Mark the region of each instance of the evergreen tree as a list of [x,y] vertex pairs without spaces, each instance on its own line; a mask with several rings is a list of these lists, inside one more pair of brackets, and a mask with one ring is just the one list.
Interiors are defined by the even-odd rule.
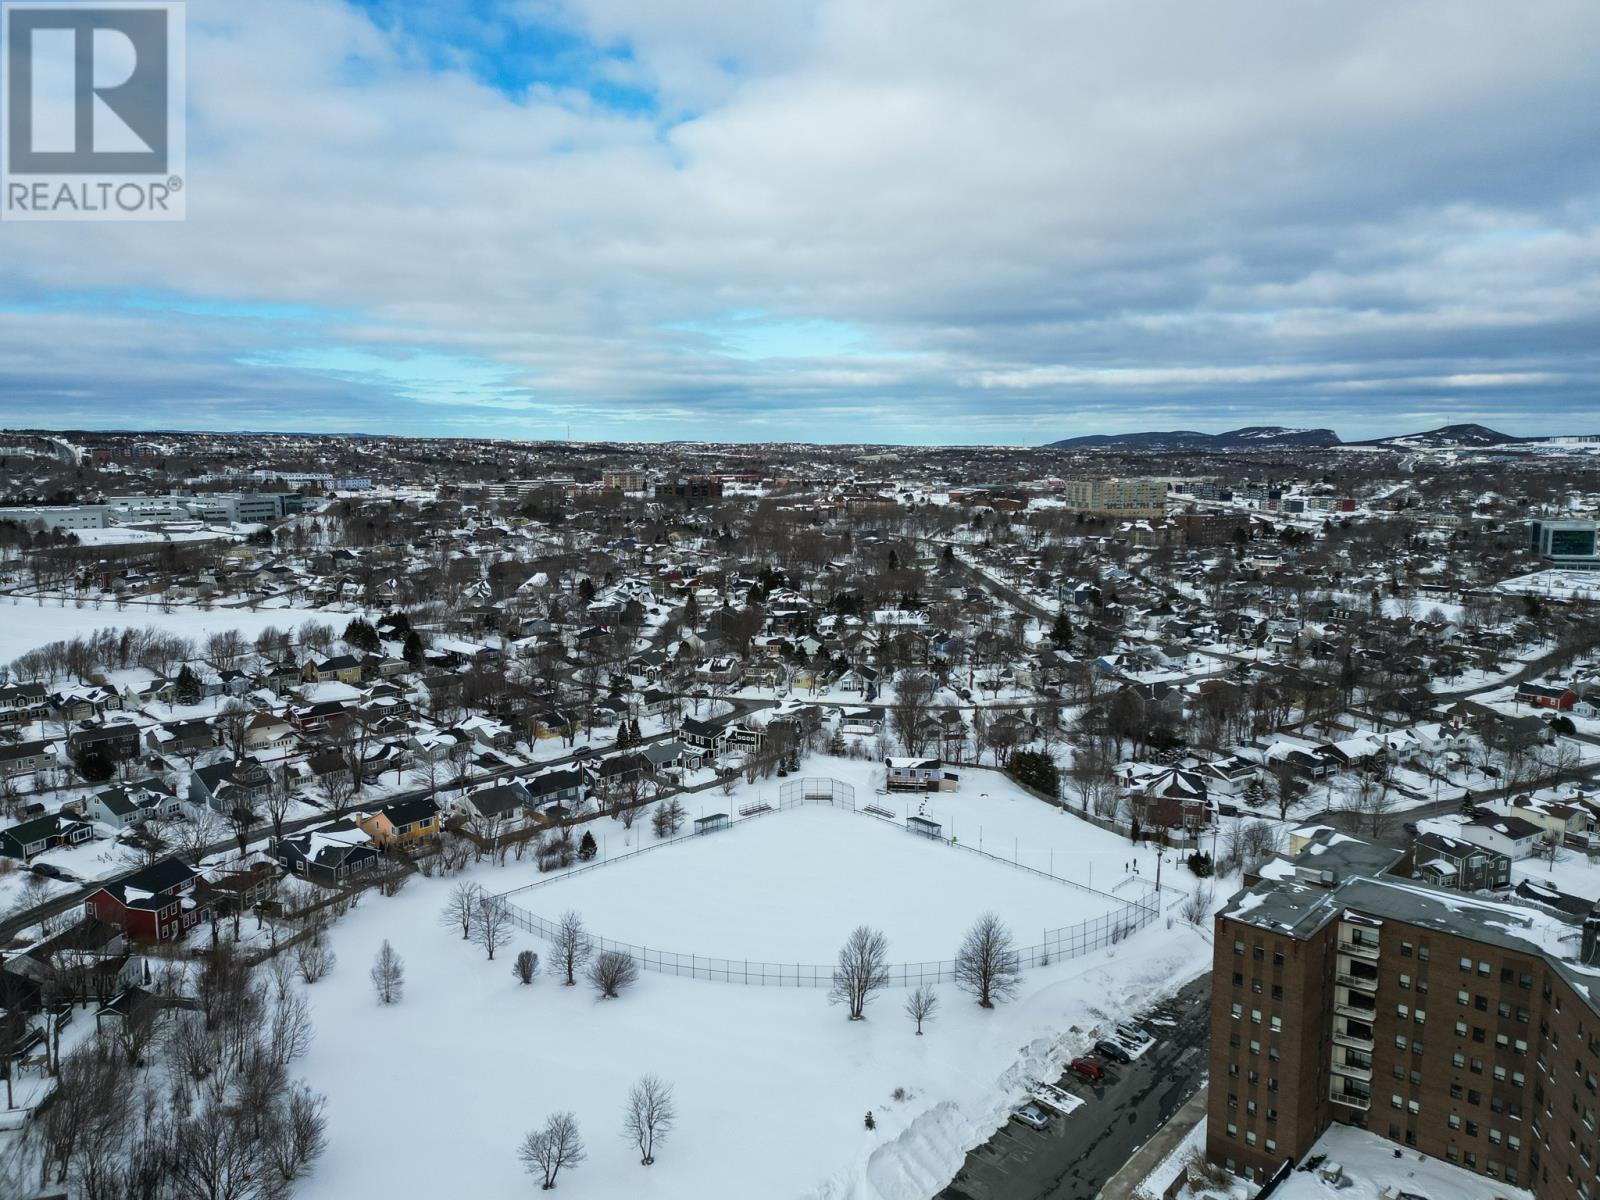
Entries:
[[370,653],[376,651],[379,646],[379,638],[376,630],[371,623],[360,617],[355,617],[347,624],[342,639],[353,648]]
[[1049,636],[1052,643],[1057,649],[1066,650],[1070,648],[1073,638],[1073,629],[1067,610],[1063,607],[1059,612],[1052,625]]
[[634,718],[631,722],[630,736],[631,744],[636,747],[642,744],[643,740],[642,733],[638,719]]
[[405,660],[414,667],[420,667],[424,660],[424,648],[420,636],[414,629],[406,634],[402,653]]
[[598,847],[591,831],[586,830],[580,841],[578,853],[579,859],[585,861],[591,860],[597,855]]
[[578,592],[580,600],[585,604],[592,602],[595,596],[595,588],[593,583],[588,577],[584,577],[579,584]]
[[887,567],[888,572],[892,573],[898,571],[900,566],[897,552],[891,548],[888,554]]
[[686,600],[683,611],[683,623],[691,629],[698,628],[700,616],[699,604],[695,593],[691,591]]
[[197,704],[201,698],[201,687],[199,679],[191,668],[186,664],[180,669],[175,682],[175,702],[187,706]]

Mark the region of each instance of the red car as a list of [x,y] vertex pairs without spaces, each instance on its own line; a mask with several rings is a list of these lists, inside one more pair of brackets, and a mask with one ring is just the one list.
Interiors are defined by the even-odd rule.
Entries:
[[1086,1079],[1097,1082],[1103,1079],[1105,1074],[1105,1068],[1097,1059],[1090,1057],[1081,1057],[1071,1060],[1070,1069]]

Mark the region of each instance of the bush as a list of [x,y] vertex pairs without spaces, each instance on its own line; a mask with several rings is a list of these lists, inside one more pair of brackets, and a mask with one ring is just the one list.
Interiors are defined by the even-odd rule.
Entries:
[[1213,876],[1215,872],[1215,865],[1210,854],[1206,852],[1197,851],[1188,856],[1187,864],[1192,873],[1199,878],[1207,878]]
[[1006,765],[1006,772],[1023,785],[1053,798],[1059,797],[1059,768],[1050,754],[1034,751],[1019,751],[1012,754]]

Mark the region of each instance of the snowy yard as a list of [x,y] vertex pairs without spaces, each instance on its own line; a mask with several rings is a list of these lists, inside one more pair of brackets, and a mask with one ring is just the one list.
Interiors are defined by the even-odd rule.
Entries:
[[[554,1111],[573,1110],[588,1144],[589,1160],[558,1183],[566,1196],[720,1200],[763,1195],[842,1200],[925,1200],[953,1177],[967,1148],[986,1138],[1035,1080],[1051,1078],[1096,1035],[1207,968],[1209,928],[1157,922],[1118,944],[1026,973],[1015,999],[987,1012],[952,986],[940,987],[941,1006],[919,1039],[901,1009],[904,991],[885,991],[855,1024],[818,989],[762,988],[646,973],[617,1000],[599,1001],[588,987],[565,988],[550,971],[549,946],[522,932],[491,961],[436,919],[454,880],[416,878],[394,899],[371,896],[331,930],[339,967],[310,990],[318,1034],[304,1072],[329,1098],[330,1150],[298,1194],[309,1200],[364,1194],[526,1196],[531,1188],[514,1155],[520,1137]],[[1030,909],[1050,902],[1058,924],[1095,897],[854,815],[804,807],[535,889],[539,909],[580,908],[594,930],[632,941],[660,930],[682,946],[753,953],[784,942],[798,954],[827,962],[856,922],[883,926],[893,958],[948,954],[973,914],[992,905],[1014,922],[1021,943]],[[998,848],[1048,857],[1051,847],[1108,887],[1130,856],[1126,843],[1025,797],[1015,802],[986,774],[963,779],[974,795],[935,796],[929,807]],[[647,1170],[619,1135],[626,1091],[641,1074],[656,1073],[676,1086],[679,1129]],[[378,1006],[366,971],[385,937],[407,959],[407,992],[398,1007]],[[869,799],[869,765],[813,758],[812,771],[858,778],[858,801]],[[526,882],[526,869],[478,867],[470,878],[497,892]],[[538,951],[545,967],[531,988],[513,979],[510,959],[523,947]],[[736,811],[757,789],[704,799]],[[418,1124],[427,1131],[426,1153],[405,1145]],[[610,851],[621,853],[622,828],[609,825]],[[637,824],[629,840],[649,845],[653,835]],[[869,1108],[878,1128],[862,1128]]]

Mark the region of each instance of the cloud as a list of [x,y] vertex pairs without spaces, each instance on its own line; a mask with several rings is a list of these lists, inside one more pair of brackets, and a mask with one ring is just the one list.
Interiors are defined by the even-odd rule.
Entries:
[[1591,132],[1600,14],[1584,1],[1517,10],[1412,2],[1355,12],[1341,5],[1017,3],[1003,20],[957,3],[644,4],[625,0],[477,0],[468,6],[287,0],[273,5],[190,3],[190,218],[184,225],[0,226],[0,382],[9,414],[50,413],[70,393],[77,423],[128,423],[131,386],[163,421],[263,427],[544,433],[571,420],[592,436],[1026,441],[1149,423],[1218,428],[1260,419],[1390,433],[1413,397],[1468,392],[1514,432],[1594,426],[1600,307],[1600,153]]

